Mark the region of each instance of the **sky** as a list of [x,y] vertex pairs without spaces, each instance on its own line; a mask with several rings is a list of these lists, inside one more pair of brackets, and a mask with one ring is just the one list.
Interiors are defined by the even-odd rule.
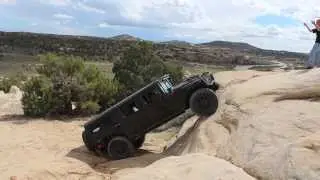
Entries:
[[240,42],[246,42],[261,48],[292,51],[308,53],[314,44],[315,36],[304,27],[303,22],[307,22],[312,28],[311,20],[320,16],[320,0],[314,0],[233,0],[0,0],[0,31],[20,31],[76,35],[83,35],[107,37],[123,34],[129,34],[144,39],[156,41],[181,40],[197,43],[221,40]]

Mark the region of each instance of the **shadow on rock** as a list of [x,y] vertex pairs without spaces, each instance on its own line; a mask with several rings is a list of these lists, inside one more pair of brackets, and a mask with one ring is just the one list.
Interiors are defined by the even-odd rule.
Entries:
[[194,133],[197,128],[204,122],[210,118],[208,117],[199,117],[195,122],[186,132],[176,139],[174,143],[167,148],[163,153],[164,154],[168,156],[176,156],[181,155],[190,142],[192,142],[195,137],[194,138]]
[[67,155],[67,157],[70,157],[81,161],[87,164],[93,169],[98,172],[103,173],[112,174],[119,170],[125,169],[128,168],[140,168],[145,167],[151,164],[156,161],[166,157],[165,155],[151,152],[141,149],[139,149],[136,153],[134,157],[129,158],[121,160],[110,160],[106,158],[99,156],[96,154],[87,150],[88,149],[84,146],[80,146],[80,147],[74,149],[70,151]]

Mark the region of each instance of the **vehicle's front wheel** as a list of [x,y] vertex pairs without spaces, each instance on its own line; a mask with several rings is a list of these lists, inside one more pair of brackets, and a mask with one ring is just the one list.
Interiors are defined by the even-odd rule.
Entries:
[[107,146],[107,151],[110,158],[114,160],[118,160],[126,158],[133,156],[135,152],[135,148],[132,142],[125,137],[119,136],[118,136],[110,139]]
[[190,107],[193,112],[199,115],[204,116],[208,116],[213,114],[217,111],[218,107],[218,98],[213,90],[207,88],[203,88],[198,90],[193,93],[189,101]]

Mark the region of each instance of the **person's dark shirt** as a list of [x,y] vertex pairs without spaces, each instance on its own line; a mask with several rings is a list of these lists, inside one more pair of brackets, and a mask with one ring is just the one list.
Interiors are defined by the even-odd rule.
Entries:
[[314,42],[319,43],[320,43],[320,31],[316,29],[312,29],[312,32],[315,33],[316,33],[316,41]]

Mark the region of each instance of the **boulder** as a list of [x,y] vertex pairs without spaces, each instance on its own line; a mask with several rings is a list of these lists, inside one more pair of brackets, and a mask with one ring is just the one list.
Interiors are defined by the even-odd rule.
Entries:
[[193,180],[197,179],[202,180],[221,180],[219,179],[228,180],[256,180],[247,174],[241,169],[224,160],[203,154],[199,154],[190,154],[179,156],[173,156],[169,157],[159,160],[148,166],[144,168],[136,168],[125,171],[121,173],[116,174],[112,179],[121,180],[181,180]]

